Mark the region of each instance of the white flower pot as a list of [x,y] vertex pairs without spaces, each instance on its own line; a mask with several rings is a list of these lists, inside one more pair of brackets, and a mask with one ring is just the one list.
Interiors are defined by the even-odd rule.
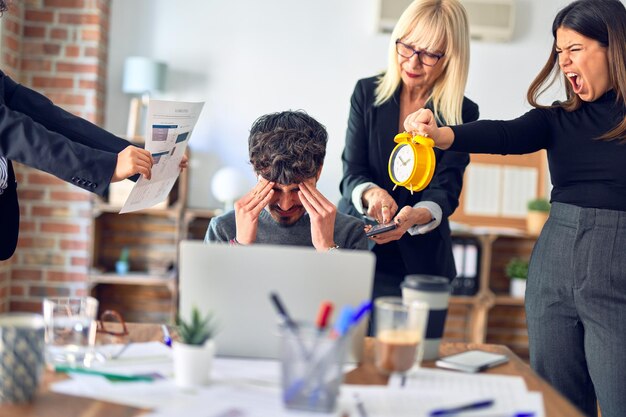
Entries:
[[200,385],[204,385],[208,383],[210,379],[213,358],[215,354],[215,342],[211,339],[206,341],[204,345],[200,346],[190,345],[177,342],[173,342],[173,356],[175,380],[176,385],[184,388],[188,388]]
[[510,281],[510,295],[513,297],[520,298],[524,298],[525,295],[526,285],[527,280],[523,278],[511,278]]

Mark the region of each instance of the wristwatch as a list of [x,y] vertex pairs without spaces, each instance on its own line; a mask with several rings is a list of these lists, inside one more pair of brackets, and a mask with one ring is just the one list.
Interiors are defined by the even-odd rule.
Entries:
[[339,245],[335,244],[335,245],[328,248],[328,252],[339,249]]

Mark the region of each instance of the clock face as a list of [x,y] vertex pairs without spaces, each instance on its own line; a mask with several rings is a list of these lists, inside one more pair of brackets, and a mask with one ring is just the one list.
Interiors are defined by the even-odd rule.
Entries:
[[391,171],[394,178],[395,182],[400,183],[406,182],[410,178],[414,168],[415,160],[415,155],[410,145],[406,144],[401,144],[397,146],[392,155],[392,162]]

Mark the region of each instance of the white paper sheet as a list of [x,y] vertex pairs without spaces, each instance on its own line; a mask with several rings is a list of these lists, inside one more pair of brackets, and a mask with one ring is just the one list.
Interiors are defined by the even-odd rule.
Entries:
[[[544,417],[542,397],[540,393],[529,393],[521,377],[461,373],[441,370],[419,369],[408,378],[404,388],[399,388],[398,378],[391,378],[389,386],[342,385],[336,413],[327,414],[312,413],[286,410],[281,403],[280,366],[278,361],[216,358],[213,365],[211,385],[188,390],[177,388],[171,378],[147,382],[112,382],[100,376],[73,374],[71,379],[53,384],[50,389],[54,392],[86,397],[142,408],[153,409],[152,417],[184,416],[189,417],[222,417],[341,416],[347,413],[352,417],[361,416],[356,404],[359,398],[369,417],[406,416],[417,417],[426,416],[434,409],[457,406],[483,399],[494,399],[494,406],[475,412],[463,412],[464,417],[488,417],[507,416],[520,411],[535,412],[535,417]],[[129,374],[156,372],[171,375],[170,349],[157,342],[132,344],[118,360],[103,364],[107,371]]]
[[150,100],[147,115],[148,122],[145,148],[151,152],[154,160],[150,181],[141,176],[133,188],[120,213],[126,213],[152,207],[166,199],[180,173],[179,165],[184,153],[204,103],[175,102],[156,100]]

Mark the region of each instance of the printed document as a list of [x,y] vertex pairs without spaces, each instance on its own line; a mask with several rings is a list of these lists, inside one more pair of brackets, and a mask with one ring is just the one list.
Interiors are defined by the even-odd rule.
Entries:
[[148,180],[141,176],[133,188],[120,212],[124,213],[131,212],[151,207],[165,200],[169,194],[180,173],[179,164],[184,154],[196,122],[203,107],[204,103],[177,102],[156,100],[150,100],[147,115],[146,144],[145,148],[150,151],[154,160],[152,168],[152,178]]

